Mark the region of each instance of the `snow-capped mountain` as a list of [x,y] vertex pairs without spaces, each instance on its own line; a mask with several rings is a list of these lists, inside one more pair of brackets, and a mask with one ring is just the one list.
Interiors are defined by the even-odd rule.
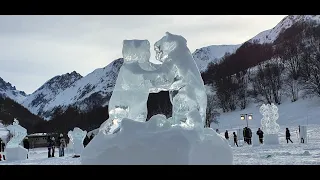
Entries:
[[[119,70],[123,63],[123,59],[121,58],[114,61],[105,67],[94,70],[93,72],[82,78],[80,78],[68,87],[56,94],[57,95],[51,94],[50,97],[50,101],[42,102],[42,112],[40,112],[41,116],[47,119],[50,119],[53,111],[55,108],[60,107],[65,108],[71,105],[78,107],[82,111],[86,111],[91,109],[97,106],[103,106],[107,105],[112,93],[118,74]],[[39,108],[30,106],[27,107],[37,114],[39,113]]]
[[72,71],[74,72],[63,74],[64,75],[59,75],[52,78],[46,82],[39,88],[25,99],[22,104],[25,107],[34,114],[41,115],[43,112],[43,108],[51,101],[60,93],[68,88],[75,82],[82,78],[80,74],[75,71]]
[[21,91],[17,90],[15,86],[12,86],[12,84],[8,82],[4,81],[0,76],[0,97],[7,97],[21,104],[23,102],[27,95],[26,94],[24,91]]
[[230,53],[231,54],[235,52],[241,45],[241,44],[237,45],[213,45],[205,47],[198,49],[197,48],[193,54],[192,52],[192,55],[198,67],[200,72],[202,72],[206,70],[208,65],[210,62],[217,63],[226,53]]
[[278,37],[282,32],[289,28],[294,24],[298,22],[303,22],[314,21],[320,24],[320,15],[290,15],[286,17],[273,28],[262,32],[257,35],[251,39],[250,38],[249,42],[262,44],[267,43],[273,43]]

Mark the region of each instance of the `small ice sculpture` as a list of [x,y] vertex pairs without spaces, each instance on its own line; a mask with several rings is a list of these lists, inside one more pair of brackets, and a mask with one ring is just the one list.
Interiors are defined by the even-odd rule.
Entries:
[[272,103],[271,105],[269,104],[263,104],[260,108],[260,112],[263,116],[263,118],[261,120],[262,130],[263,130],[265,135],[264,138],[264,144],[279,144],[278,134],[280,127],[278,123],[276,122],[279,117],[278,110],[277,106]]
[[7,128],[12,136],[12,137],[7,144],[6,147],[5,152],[6,150],[6,159],[9,160],[23,160],[27,159],[27,155],[28,151],[23,147],[20,144],[27,135],[27,130],[21,126],[19,125],[19,121],[16,119],[15,118],[13,124],[8,126]]
[[[167,33],[165,36],[155,43],[154,48],[156,52],[156,59],[162,62],[162,64],[153,64],[149,62],[150,54],[150,46],[148,40],[124,40],[122,54],[123,52],[124,63],[120,70],[113,93],[109,102],[109,119],[104,122],[100,127],[99,132],[90,142],[81,154],[81,164],[128,164],[142,165],[163,164],[169,165],[188,164],[233,164],[233,158],[232,150],[225,138],[218,134],[212,128],[204,128],[206,114],[207,98],[204,84],[199,71],[188,48],[186,39],[181,36]],[[160,91],[169,91],[170,98],[173,108],[172,117],[167,119],[165,115],[158,114],[153,116],[146,123],[147,111],[147,101],[149,93],[155,93]]]
[[[154,64],[149,61],[150,55],[150,43],[146,40],[124,40],[122,54],[123,52],[124,63],[120,70],[113,93],[109,102],[109,118],[101,126],[99,130],[107,134],[111,134],[118,130],[121,124],[122,118],[126,118],[145,123],[147,115],[147,102],[149,93],[155,93],[161,91],[169,91],[171,101],[173,109],[172,117],[170,120],[172,125],[182,125],[188,128],[195,128],[202,129],[204,125],[206,113],[207,99],[205,89],[201,75],[194,61],[190,51],[187,46],[187,41],[181,36],[171,34],[167,32],[165,36],[155,43],[154,47],[156,52],[156,58],[163,64]],[[201,118],[192,118],[199,116],[194,113],[198,113]]]
[[263,116],[263,118],[261,120],[262,129],[263,129],[265,134],[277,134],[279,131],[280,127],[278,123],[276,122],[279,117],[278,110],[277,106],[272,103],[271,105],[269,104],[265,105],[264,103],[260,108],[260,112]]
[[84,148],[83,142],[87,133],[87,131],[84,131],[77,127],[75,127],[73,131],[69,131],[68,134],[69,139],[70,137],[70,142],[72,143],[74,151],[74,153],[76,156],[80,156]]
[[19,121],[16,119],[15,118],[13,124],[8,126],[7,128],[12,136],[13,136],[7,144],[6,147],[9,148],[17,148],[19,145],[27,135],[27,130],[21,126],[19,125]]

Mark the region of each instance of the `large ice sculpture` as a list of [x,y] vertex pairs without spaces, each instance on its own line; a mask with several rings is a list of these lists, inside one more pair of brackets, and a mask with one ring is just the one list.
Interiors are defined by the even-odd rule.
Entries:
[[8,126],[7,128],[12,136],[12,137],[9,141],[6,146],[5,153],[6,151],[6,159],[9,160],[23,160],[27,159],[27,155],[28,151],[23,147],[20,144],[27,135],[27,130],[21,126],[19,125],[19,121],[16,119],[15,118],[13,124]]
[[69,131],[68,134],[69,139],[70,137],[70,141],[72,144],[72,148],[73,146],[74,153],[76,156],[80,156],[84,148],[83,142],[87,133],[87,131],[84,131],[77,127],[75,127],[73,131]]
[[[100,131],[111,134],[119,129],[122,119],[127,118],[142,122],[146,122],[147,112],[147,102],[149,93],[155,93],[161,91],[169,91],[171,101],[173,108],[172,118],[170,120],[173,125],[180,124],[188,128],[198,127],[202,128],[205,121],[207,98],[204,85],[200,73],[186,44],[188,42],[181,36],[171,34],[167,32],[165,36],[155,43],[156,58],[163,64],[154,64],[149,61],[150,55],[150,43],[146,40],[124,40],[122,54],[123,52],[124,63],[120,70],[112,96],[109,102],[109,119],[100,126]],[[190,112],[196,109],[202,119],[193,119]]]
[[[180,122],[184,122],[189,127],[195,127],[199,129],[202,129],[205,123],[206,112],[207,102],[207,97],[206,92],[202,78],[197,66],[192,56],[190,51],[187,46],[187,40],[183,37],[178,35],[174,35],[167,32],[165,36],[155,43],[156,59],[162,62],[161,68],[163,72],[169,71],[174,79],[173,83],[169,87],[170,98],[172,105],[172,118],[175,124],[180,124]],[[199,113],[201,119],[193,119],[190,113],[194,111]],[[154,84],[154,86],[158,87],[158,84]]]
[[264,144],[279,144],[278,132],[279,132],[280,127],[278,123],[276,122],[279,117],[278,110],[277,106],[272,103],[271,105],[269,104],[263,104],[260,108],[260,112],[263,116],[263,118],[261,120],[262,129],[264,132]]
[[[163,64],[153,64],[149,62],[150,52],[150,46],[148,40],[124,40],[122,54],[123,52],[124,63],[120,70],[112,96],[109,102],[109,119],[102,124],[99,132],[86,147],[81,155],[81,160],[82,164],[197,164],[233,164],[233,156],[231,148],[225,138],[218,134],[212,129],[208,128],[204,128],[206,113],[207,99],[203,82],[198,69],[187,46],[187,41],[181,36],[168,33],[164,37],[155,43],[155,47],[157,59]],[[172,117],[168,118],[160,114],[152,116],[148,122],[146,122],[147,110],[147,101],[149,93],[154,93],[161,91],[169,91],[171,102],[173,106],[173,110]]]

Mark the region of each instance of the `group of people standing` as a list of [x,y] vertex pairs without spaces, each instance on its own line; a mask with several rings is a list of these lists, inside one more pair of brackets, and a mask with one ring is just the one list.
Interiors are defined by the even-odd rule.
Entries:
[[[249,145],[253,144],[252,143],[251,138],[252,140],[252,132],[250,128],[246,127],[243,130],[243,132],[244,142],[248,144]],[[259,127],[256,133],[256,134],[259,138],[260,145],[261,144],[263,144],[264,133]],[[286,134],[285,132],[287,144],[290,140],[291,143],[293,143],[290,137],[292,137],[291,136],[290,132],[288,128],[286,128]],[[234,146],[235,144],[238,148],[238,141],[237,137],[236,132],[233,132]],[[229,139],[229,134],[227,129],[225,132],[225,137],[228,141]]]
[[[59,157],[63,157],[64,155],[65,149],[67,145],[66,144],[66,140],[63,135],[64,134],[60,134],[60,136],[58,138],[57,145],[59,149]],[[48,158],[55,157],[55,154],[56,142],[54,137],[50,138],[50,135],[48,138]]]
[[[55,139],[53,136],[52,138],[48,137],[48,158],[52,157],[56,157],[53,155],[55,154],[56,142],[59,149],[59,157],[63,157],[65,154],[65,149],[67,146],[66,140],[63,135],[64,134],[60,134],[59,138],[58,136],[58,141],[55,141]],[[84,147],[93,139],[94,135],[93,133],[90,137],[86,136],[83,143],[84,145]]]

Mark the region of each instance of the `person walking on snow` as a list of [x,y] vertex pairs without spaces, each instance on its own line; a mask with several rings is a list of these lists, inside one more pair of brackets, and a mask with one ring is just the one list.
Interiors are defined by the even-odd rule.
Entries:
[[286,138],[287,144],[289,140],[292,144],[293,143],[291,139],[290,138],[291,135],[289,130],[290,129],[286,128],[286,131],[285,135],[286,133]]
[[262,130],[259,128],[258,129],[258,130],[256,134],[259,136],[259,141],[262,145],[263,143],[263,134],[264,134]]
[[229,137],[227,129],[225,132],[225,137],[228,141],[229,139]]
[[237,136],[235,132],[233,132],[234,139],[234,143],[238,148],[237,137]]

